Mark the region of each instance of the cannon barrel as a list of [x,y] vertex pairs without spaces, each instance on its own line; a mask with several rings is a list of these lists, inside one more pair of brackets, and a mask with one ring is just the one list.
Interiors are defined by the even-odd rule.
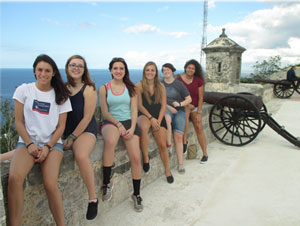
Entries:
[[[211,104],[214,104],[221,99],[225,97],[232,96],[232,97],[237,96],[244,98],[248,100],[249,102],[246,102],[241,100],[241,99],[232,98],[228,98],[226,101],[222,102],[222,106],[224,107],[225,106],[233,108],[239,108],[245,110],[252,110],[254,104],[255,107],[256,105],[257,109],[261,109],[264,103],[263,102],[261,97],[259,96],[244,94],[227,93],[219,92],[205,92],[204,95],[204,102]],[[253,105],[250,104],[249,101],[253,104]]]
[[265,83],[273,84],[276,85],[274,84],[286,85],[288,86],[292,84],[292,82],[287,80],[278,80],[262,79],[255,79],[256,82]]

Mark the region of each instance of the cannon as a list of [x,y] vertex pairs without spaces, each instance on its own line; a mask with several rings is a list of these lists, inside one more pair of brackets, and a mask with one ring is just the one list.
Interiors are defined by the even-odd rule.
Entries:
[[252,142],[263,129],[266,124],[269,126],[280,135],[290,142],[300,148],[300,138],[296,138],[276,122],[267,111],[267,109],[260,96],[256,96],[250,93],[239,93],[235,94],[233,93],[211,92],[204,92],[204,102],[208,103],[213,105],[210,111],[209,118],[209,126],[214,136],[220,141],[225,144],[235,146],[242,146]]
[[272,80],[260,79],[256,79],[256,82],[265,83],[274,84],[273,91],[274,95],[279,98],[283,98],[283,99],[291,97],[295,91],[300,94],[300,89],[299,85],[297,88],[291,81],[285,79],[283,80]]

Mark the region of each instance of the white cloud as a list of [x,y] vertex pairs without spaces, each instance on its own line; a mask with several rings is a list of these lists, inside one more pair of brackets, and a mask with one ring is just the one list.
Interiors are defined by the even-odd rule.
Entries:
[[227,36],[248,50],[243,53],[243,63],[254,63],[258,60],[267,58],[271,56],[280,55],[282,58],[282,64],[288,64],[299,63],[300,49],[300,31],[299,27],[300,15],[300,3],[290,3],[288,4],[276,3],[273,8],[270,9],[258,10],[250,14],[241,21],[236,23],[229,23],[215,27],[211,25],[208,25],[207,30],[208,32],[220,34],[223,27],[226,28],[226,32]]
[[208,3],[208,8],[210,9],[215,8],[215,0],[209,0]]
[[80,21],[82,22],[78,22],[77,27],[78,25],[80,29],[87,29],[91,27],[93,27],[97,25],[95,22],[86,22]]
[[156,33],[171,36],[176,38],[180,38],[189,34],[186,32],[169,32],[163,31],[159,28],[155,26],[148,24],[139,24],[141,25],[136,25],[129,27],[123,29],[123,32],[130,34],[150,33]]
[[123,21],[127,21],[129,19],[126,17],[115,17],[108,14],[102,13],[101,12],[100,16],[110,19]]
[[158,12],[160,12],[158,13],[166,11],[170,8],[167,6],[163,6],[165,7],[158,8],[157,11]]
[[139,25],[135,25],[124,29],[122,30],[126,33],[132,34],[145,33],[159,33],[160,31],[160,29],[152,25],[146,24],[143,24]]
[[72,25],[70,24],[65,24],[58,21],[53,20],[49,18],[41,18],[41,20],[57,26],[69,27]]

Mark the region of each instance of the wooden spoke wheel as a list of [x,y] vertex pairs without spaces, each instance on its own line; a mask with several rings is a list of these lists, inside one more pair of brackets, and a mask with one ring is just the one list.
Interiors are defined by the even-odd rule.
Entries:
[[[263,104],[261,108],[262,109],[259,109],[260,114],[264,113],[268,114],[267,108],[265,104]],[[261,129],[260,130],[261,132],[264,128],[266,124],[262,119]],[[254,94],[246,92],[241,92],[237,94],[253,95],[254,95]]]
[[261,117],[260,112],[255,105],[244,97],[236,95],[231,95],[233,96],[228,96],[221,99],[215,103],[210,112],[209,119],[209,125],[212,132],[217,139],[222,142],[228,145],[237,146],[242,146],[249,143],[255,139],[261,129]]
[[292,96],[294,92],[294,88],[292,83],[290,83],[286,80],[281,80],[281,81],[275,84],[274,85],[273,92],[276,97],[284,99],[288,98]]

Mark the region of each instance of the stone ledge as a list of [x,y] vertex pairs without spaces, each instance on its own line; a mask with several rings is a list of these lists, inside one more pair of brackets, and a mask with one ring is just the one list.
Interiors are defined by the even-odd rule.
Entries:
[[[122,139],[118,144],[115,155],[115,166],[112,171],[112,179],[116,185],[113,194],[113,199],[108,202],[102,202],[101,197],[102,173],[102,168],[103,138],[99,135],[94,150],[91,155],[91,160],[94,168],[95,178],[95,186],[99,200],[99,213],[98,217],[101,217],[101,213],[109,211],[110,209],[128,198],[132,192],[132,184],[129,160]],[[77,164],[75,163],[72,151],[66,151],[61,165],[58,183],[63,197],[66,221],[66,225],[70,225],[74,226],[79,225],[90,225],[91,223],[85,220],[88,196],[87,191],[81,177]],[[41,225],[45,226],[50,225],[55,225],[49,209],[46,195],[42,184],[40,168],[38,164],[36,164],[26,178],[24,185],[24,201],[23,220],[22,225],[31,226]],[[150,138],[149,150],[151,170],[146,174],[143,173],[141,187],[143,188],[164,174],[164,170],[156,144],[151,133]],[[1,225],[6,225],[6,215],[4,209],[7,209],[7,182],[10,162],[7,161],[0,164],[1,169],[0,204],[0,221]],[[204,103],[202,111],[204,131],[206,135],[207,143],[212,142],[215,138],[209,128],[208,118],[211,105]],[[268,101],[272,96],[272,86],[256,87],[250,86],[243,86],[243,92],[250,90],[256,94],[264,96],[264,101]],[[190,144],[197,144],[198,149],[198,153],[201,153],[201,149],[197,141],[192,124],[190,123],[188,140]],[[171,168],[175,168],[177,161],[174,149],[170,161]]]

